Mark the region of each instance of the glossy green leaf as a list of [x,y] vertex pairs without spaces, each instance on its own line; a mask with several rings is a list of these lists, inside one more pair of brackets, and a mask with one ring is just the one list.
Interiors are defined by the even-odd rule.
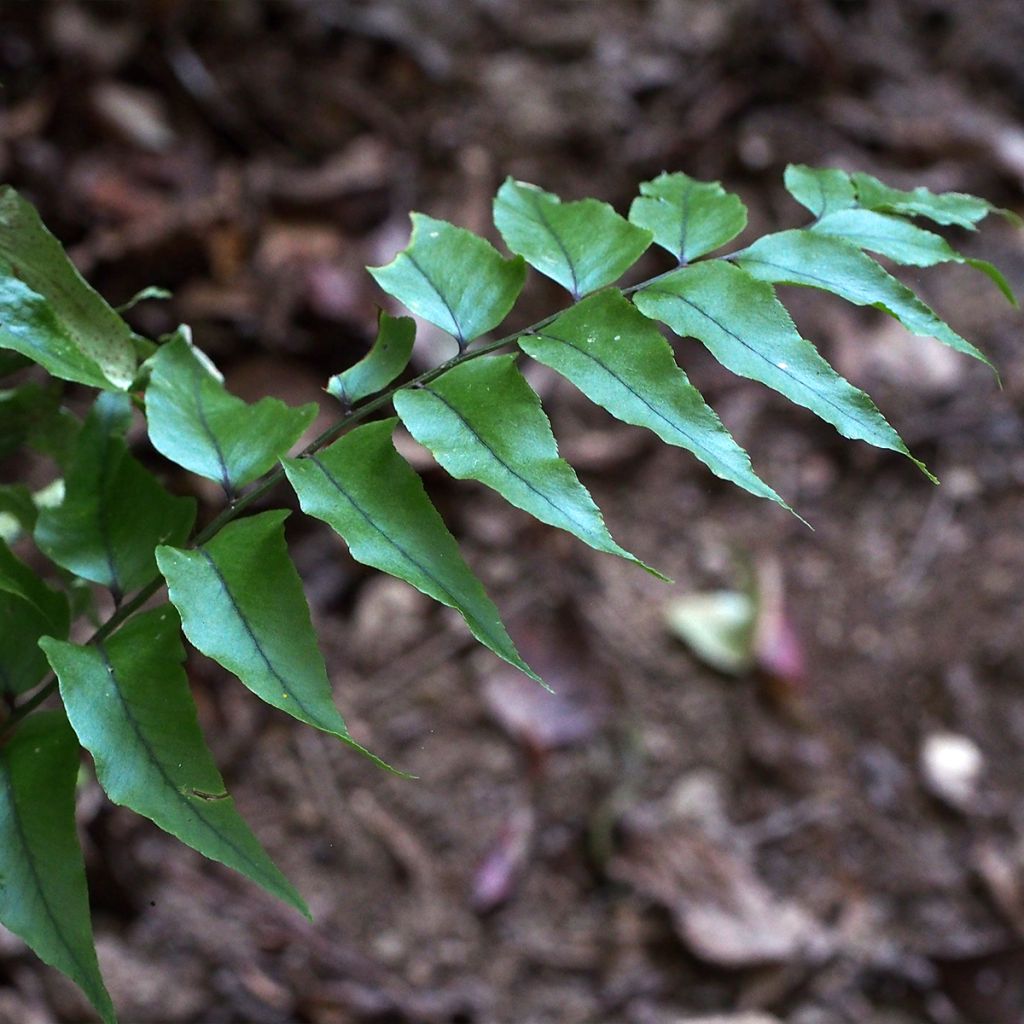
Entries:
[[25,565],[14,556],[4,542],[0,540],[0,622],[3,626],[0,642],[0,691],[8,695],[19,694],[39,682],[47,670],[46,661],[38,647],[39,637],[46,635],[67,636],[70,618],[68,602],[64,594],[50,588]]
[[588,398],[625,422],[650,429],[664,441],[692,452],[719,477],[732,482],[758,496],[768,498],[786,507],[785,502],[753,472],[747,453],[737,444],[676,363],[671,348],[659,330],[617,291],[606,291],[586,299],[537,332],[520,338],[519,344],[528,355],[558,371],[577,386]]
[[0,186],[0,347],[12,349],[39,363],[55,376],[106,389],[126,389],[134,380],[137,362],[130,328],[90,285],[85,282],[56,239],[42,223],[35,209],[10,186]]
[[161,543],[179,544],[187,537],[195,519],[196,504],[193,498],[172,496],[129,452],[122,436],[130,416],[130,401],[126,395],[104,394],[99,397],[82,430],[66,479],[63,503],[55,508],[41,510],[35,528],[36,545],[58,564],[81,577],[108,587],[119,596],[145,585],[157,573],[153,550]]
[[868,396],[835,372],[810,342],[802,338],[771,287],[728,263],[713,262],[681,269],[635,295],[636,306],[646,315],[664,321],[679,335],[698,338],[723,366],[744,377],[760,381],[833,425],[844,436],[910,456],[904,444]]
[[521,256],[506,261],[490,243],[469,231],[419,213],[411,213],[412,233],[409,245],[386,266],[367,268],[381,287],[415,313],[453,336],[461,348],[470,341],[497,326],[507,315],[525,283],[526,268]]
[[23,720],[12,738],[0,747],[0,850],[4,851],[0,877],[0,923],[22,938],[44,962],[60,970],[78,984],[107,1024],[115,1022],[114,1010],[100,974],[94,946],[83,860],[75,829],[75,793],[79,764],[78,743],[62,712],[38,712]]
[[266,397],[251,405],[227,391],[195,352],[182,332],[173,339],[162,346],[150,362],[151,372],[145,398],[149,435],[155,448],[172,461],[197,474],[220,483],[229,495],[265,473],[292,447],[317,415],[315,402],[294,409],[276,398]]
[[909,289],[853,244],[843,239],[804,230],[792,230],[762,237],[737,258],[737,263],[755,278],[766,282],[811,287],[831,292],[854,304],[875,307],[891,315],[914,334],[931,337],[956,350],[991,365],[982,352],[954,331]]
[[1012,304],[1017,305],[1016,299],[1006,279],[994,265],[987,261],[965,257],[952,248],[946,240],[936,233],[923,229],[899,217],[864,209],[857,208],[841,210],[823,217],[809,229],[817,233],[846,239],[863,249],[880,254],[900,264],[924,267],[950,262],[968,265],[989,277]]
[[475,637],[500,657],[533,678],[540,680],[520,657],[508,635],[497,610],[461,556],[457,543],[430,501],[419,477],[396,451],[390,439],[397,420],[391,419],[359,426],[313,457],[284,460],[284,468],[305,512],[328,523],[345,539],[355,560],[405,580],[424,593],[461,614]]
[[170,599],[180,613],[185,634],[196,648],[234,674],[257,696],[299,720],[335,736],[366,753],[350,736],[343,718],[335,706],[324,662],[320,654],[300,579],[288,555],[282,524],[289,514],[286,510],[272,510],[230,523],[210,541],[194,551],[162,546],[155,552],[160,570],[167,582]]
[[84,647],[47,638],[41,644],[60,683],[60,692],[72,726],[83,746],[93,755],[98,782],[113,802],[130,808],[206,856],[235,869],[308,916],[308,910],[298,893],[273,863],[238,812],[204,741],[182,663],[184,659],[178,615],[166,604],[131,619],[108,641]]
[[550,424],[538,399],[516,367],[513,355],[480,358],[457,366],[422,388],[401,391],[394,396],[395,409],[412,435],[432,453],[445,470],[458,479],[474,479],[496,490],[510,503],[548,524],[568,531],[599,551],[612,553],[643,565],[614,541],[605,526],[601,513],[569,464],[560,458]]
[[818,218],[857,206],[856,191],[848,173],[839,169],[819,168],[791,164],[787,166],[784,176],[785,186],[793,198]]
[[617,280],[649,247],[652,237],[650,232],[627,221],[608,204],[592,198],[568,202],[533,185],[508,178],[498,191],[493,204],[494,222],[509,249],[521,255],[532,266],[564,287],[576,299]]
[[655,243],[668,251],[681,263],[686,263],[720,247],[741,233],[747,224],[747,210],[738,196],[728,192],[717,182],[702,182],[679,172],[662,174],[651,181],[640,183],[640,196],[633,200],[629,213],[630,221],[653,232]]
[[850,175],[856,189],[859,204],[866,208],[890,213],[928,218],[941,225],[954,225],[974,231],[975,225],[991,213],[1001,213],[1015,220],[1020,220],[1013,215],[994,206],[985,200],[969,194],[953,192],[937,194],[924,187],[918,187],[911,190],[902,190],[890,187],[872,175],[860,172]]
[[382,311],[379,316],[378,334],[369,353],[350,368],[330,378],[327,390],[347,408],[387,387],[405,370],[412,353],[415,336],[415,321],[406,317],[393,317]]

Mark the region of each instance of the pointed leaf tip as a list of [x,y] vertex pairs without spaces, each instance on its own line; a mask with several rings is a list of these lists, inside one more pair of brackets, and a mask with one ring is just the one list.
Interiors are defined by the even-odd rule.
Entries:
[[420,479],[393,447],[392,438],[396,418],[360,425],[332,445],[309,458],[284,460],[284,468],[305,512],[330,524],[349,545],[350,553],[358,561],[400,578],[439,602],[458,611],[476,638],[501,658],[535,680],[542,681],[521,658],[506,631],[497,610],[462,557],[457,544],[428,497]]
[[238,871],[309,917],[308,907],[288,880],[279,871],[237,811],[203,739],[183,667],[184,653],[179,637],[180,622],[173,608],[165,604],[131,619],[105,643],[83,646],[46,639],[42,645],[60,682],[61,697],[79,741],[93,756],[99,783],[113,802],[130,808],[206,856]]
[[10,186],[0,186],[0,348],[9,348],[28,357],[58,377],[107,390],[126,391],[136,376],[137,361],[130,328],[110,305],[85,281],[60,244],[42,222],[36,210]]
[[13,736],[0,748],[0,849],[4,850],[3,883],[0,887],[0,923],[22,938],[44,962],[66,974],[80,987],[106,1023],[115,1024],[115,1013],[96,958],[83,859],[75,828],[75,794],[79,765],[78,743],[62,711],[45,711],[29,715],[18,726]]
[[[288,510],[272,510],[231,522],[207,543],[192,551],[163,546],[155,552],[160,570],[167,582],[170,599],[180,613],[184,633],[195,647],[227,669],[260,698],[297,719],[341,739],[364,754],[366,749],[353,740],[341,715],[335,706],[324,661],[320,653],[300,578],[288,555],[283,526]],[[370,755],[376,763],[392,771],[384,762]]]
[[873,175],[857,171],[850,176],[857,191],[858,204],[868,209],[929,219],[941,225],[954,225],[970,230],[976,230],[976,224],[992,213],[997,213],[1012,218],[1013,215],[976,196],[956,192],[934,193],[922,186],[909,190],[903,190],[889,186]]
[[719,477],[790,509],[780,496],[754,473],[748,455],[734,440],[675,361],[671,348],[656,326],[617,291],[608,291],[589,297],[534,334],[521,336],[518,343],[527,354],[561,373],[593,401],[624,422],[649,429],[664,441],[692,452]]
[[934,338],[951,348],[976,359],[994,369],[985,354],[958,334],[904,284],[891,275],[850,241],[810,230],[790,230],[762,237],[737,257],[736,263],[756,279],[773,284],[786,284],[815,288],[833,293],[856,305],[876,307],[889,314],[915,335]]
[[[615,554],[637,564],[661,579],[667,578],[615,543],[608,531],[601,513],[569,464],[560,457],[549,422],[536,395],[515,366],[515,356],[503,354],[461,363],[419,390],[399,392],[395,397],[396,411],[412,435],[432,453],[445,470],[458,479],[474,479],[496,490],[508,501],[546,524],[566,530],[597,550]],[[516,430],[509,431],[509,423],[516,423]]]
[[645,315],[662,320],[680,335],[694,337],[701,341],[722,365],[740,375],[761,382],[833,425],[842,435],[909,456],[905,445],[868,396],[840,376],[807,340],[802,338],[771,286],[726,262],[707,262],[677,271],[636,295],[635,304]]

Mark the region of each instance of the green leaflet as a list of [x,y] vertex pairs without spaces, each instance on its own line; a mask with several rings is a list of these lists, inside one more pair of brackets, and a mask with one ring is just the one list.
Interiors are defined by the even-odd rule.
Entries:
[[55,376],[101,388],[123,390],[133,382],[137,363],[129,327],[95,290],[88,285],[66,255],[59,242],[42,223],[35,209],[10,186],[0,186],[0,347],[12,349],[39,363]]
[[127,395],[101,393],[83,427],[65,481],[64,501],[58,506],[40,511],[34,533],[37,545],[58,564],[81,577],[108,587],[119,596],[145,585],[156,573],[153,549],[159,543],[182,543],[187,536],[196,517],[195,499],[170,495],[129,453],[122,436],[130,416],[130,401]]
[[217,481],[229,495],[266,472],[296,442],[315,417],[318,408],[314,402],[294,409],[275,398],[266,397],[251,405],[229,393],[196,356],[182,332],[162,346],[150,361],[151,372],[145,398],[149,435],[154,447],[170,460],[199,475]]
[[397,421],[390,419],[361,425],[324,450],[308,458],[283,460],[284,468],[305,512],[327,522],[344,538],[354,559],[404,580],[441,603],[456,610],[462,615],[474,636],[497,655],[537,681],[541,681],[518,654],[501,621],[499,613],[463,559],[455,541],[427,495],[420,478],[396,451],[390,439]]
[[550,424],[537,397],[515,366],[515,356],[504,355],[463,362],[422,388],[398,392],[393,399],[397,413],[416,440],[430,450],[444,468],[456,479],[474,479],[494,489],[512,504],[545,523],[568,531],[595,549],[624,557],[659,575],[613,541],[597,507],[569,464],[560,458]]
[[927,218],[941,225],[954,225],[975,231],[975,225],[991,213],[999,213],[1018,223],[1019,219],[1015,215],[994,206],[985,200],[968,194],[952,192],[936,194],[924,187],[918,187],[910,191],[892,188],[870,174],[856,172],[850,176],[856,189],[859,204],[866,208],[891,213]]
[[854,304],[878,308],[892,316],[915,335],[933,337],[955,350],[971,356],[991,366],[984,354],[954,331],[909,289],[853,244],[844,239],[804,230],[791,230],[762,237],[737,257],[737,264],[760,281],[811,287],[831,292]]
[[112,802],[129,807],[201,853],[238,871],[308,916],[309,910],[287,879],[277,869],[237,811],[202,737],[182,663],[185,655],[179,637],[180,624],[175,610],[166,604],[131,619],[107,642],[84,647],[47,638],[41,643],[60,682],[60,692],[71,723],[82,745],[93,755],[99,782]]
[[826,215],[809,228],[813,232],[845,239],[864,249],[880,254],[900,264],[924,267],[950,262],[968,265],[989,277],[1012,304],[1018,304],[1006,279],[994,265],[987,261],[965,257],[952,248],[946,240],[939,235],[910,223],[902,218],[869,210],[856,208],[840,210]]
[[890,187],[874,176],[863,172],[848,173],[837,169],[813,168],[802,165],[788,165],[785,174],[786,188],[794,198],[818,217],[857,207],[886,213],[927,218],[941,225],[954,225],[975,231],[975,224],[991,213],[998,213],[1017,223],[1019,219],[1012,213],[994,206],[983,199],[968,194],[952,192],[936,194],[922,186],[908,191]]
[[560,372],[592,400],[625,422],[650,429],[664,441],[692,452],[719,477],[732,482],[758,496],[768,498],[787,508],[786,503],[754,473],[747,453],[737,444],[676,363],[671,348],[658,329],[617,291],[606,291],[586,299],[532,335],[521,336],[518,343],[528,355]]
[[350,368],[329,378],[327,391],[349,409],[357,402],[386,388],[403,372],[409,362],[415,338],[415,321],[406,317],[392,317],[381,310],[377,336],[369,353]]
[[847,172],[836,169],[816,168],[791,164],[786,167],[784,178],[785,186],[793,198],[818,218],[857,206],[856,191]]
[[682,265],[718,248],[742,232],[747,223],[747,209],[737,195],[728,192],[717,182],[700,182],[682,173],[663,173],[651,181],[640,184],[641,195],[634,199],[629,212],[630,221],[652,231],[656,244],[669,251]]
[[591,198],[563,203],[560,198],[533,185],[508,178],[498,191],[493,204],[494,222],[509,249],[525,258],[532,266],[564,287],[576,299],[616,280],[646,251],[652,240],[652,233],[622,218],[609,204]]
[[[905,445],[867,396],[834,371],[811,344],[800,336],[787,311],[769,286],[728,263],[700,263],[675,272],[634,296],[637,307],[646,315],[664,321],[679,335],[698,338],[723,366],[744,377],[760,381],[834,425],[841,435],[910,456]],[[922,463],[912,460],[926,473]]]
[[14,556],[4,542],[0,540],[0,620],[3,624],[3,636],[0,648],[0,693],[8,695],[20,694],[40,681],[47,669],[46,661],[38,647],[38,639],[44,635],[68,636],[70,618],[68,602],[63,593],[51,589],[26,566]]
[[21,723],[12,738],[0,748],[0,850],[4,851],[0,884],[0,923],[22,938],[43,961],[61,971],[78,984],[107,1024],[115,1022],[114,1010],[100,974],[94,946],[84,866],[75,828],[75,791],[80,757],[75,737],[61,711],[36,712]]
[[300,579],[288,555],[283,528],[288,510],[272,510],[227,524],[213,539],[194,551],[162,546],[155,552],[160,571],[167,582],[170,599],[180,613],[185,634],[195,647],[234,674],[257,696],[301,721],[339,738],[364,753],[369,753],[351,738],[343,719],[334,704],[329,680],[316,640]]
[[461,349],[469,342],[496,326],[505,318],[525,284],[526,266],[520,256],[506,261],[490,243],[469,231],[419,213],[411,213],[412,233],[410,244],[386,266],[367,268],[381,287],[415,313],[453,336]]

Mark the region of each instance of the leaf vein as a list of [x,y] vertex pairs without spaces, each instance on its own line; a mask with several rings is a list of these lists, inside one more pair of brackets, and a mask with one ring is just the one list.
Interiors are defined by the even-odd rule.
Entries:
[[289,697],[310,720],[331,732],[335,731],[334,726],[325,726],[298,695],[270,659],[248,619],[242,611],[221,570],[213,558],[205,548],[201,547],[196,549],[204,558],[216,577],[223,592],[236,616],[242,625],[252,644],[271,675],[278,681]]
[[215,453],[221,473],[221,480],[224,491],[230,494],[232,489],[229,471],[224,453],[218,438],[211,427],[207,416],[202,394],[202,377],[203,371],[199,364],[193,360],[193,374],[192,378],[193,390],[193,397],[198,418],[201,426]]
[[672,292],[656,288],[649,288],[647,291],[680,301],[687,305],[712,323],[722,331],[737,341],[749,352],[761,359],[776,371],[791,379],[798,386],[809,391],[840,414],[854,419],[867,429],[871,426],[860,417],[854,415],[847,409],[839,405],[822,392],[778,364],[750,345],[739,335],[694,302]]
[[529,490],[576,526],[585,535],[590,535],[592,531],[586,524],[582,523],[567,510],[563,508],[500,457],[492,446],[485,440],[450,402],[440,394],[430,387],[424,387],[423,391],[430,394],[444,405],[456,416],[466,429],[476,440],[507,473],[522,483]]
[[421,571],[463,614],[479,623],[475,616],[468,615],[461,602],[440,579],[424,564],[415,557],[408,549],[381,527],[365,509],[359,504],[321,460],[315,456],[310,456],[310,461],[318,467],[328,481],[365,521],[373,529],[408,561]]
[[402,253],[432,289],[441,301],[448,313],[456,330],[456,337],[460,348],[464,346],[466,340],[462,326],[449,301],[434,281],[408,249]]
[[60,920],[48,900],[36,862],[24,831],[24,827],[18,807],[9,768],[5,765],[0,772],[11,811],[11,817],[17,837],[36,888],[36,892],[54,932],[61,944],[84,979],[89,977],[91,972],[88,966],[83,964],[77,951],[71,944],[60,925]]
[[574,299],[579,299],[579,283],[574,262],[567,248],[562,239],[555,230],[543,208],[540,197],[531,191],[530,197],[534,210],[542,225],[552,237],[562,254],[571,275],[572,286],[571,290]]
[[211,832],[233,851],[253,872],[255,877],[266,877],[262,869],[249,855],[246,851],[237,845],[231,837],[221,831],[204,816],[201,805],[192,804],[180,790],[158,756],[155,749],[145,736],[121,689],[121,685],[104,644],[100,640],[96,645],[121,706],[124,717],[151,762],[177,800]]
[[706,451],[706,447],[696,438],[650,403],[644,395],[632,387],[625,379],[614,372],[607,364],[591,353],[586,351],[563,338],[555,336],[546,332],[538,332],[537,336],[558,342],[568,347],[589,359],[597,365],[614,380],[638,400],[655,416],[671,428],[676,430],[690,441],[694,446]]

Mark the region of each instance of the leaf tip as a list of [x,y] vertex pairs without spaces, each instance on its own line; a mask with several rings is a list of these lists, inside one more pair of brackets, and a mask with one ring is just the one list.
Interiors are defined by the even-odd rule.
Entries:
[[394,767],[373,753],[355,740],[348,733],[336,732],[336,736],[359,753],[366,757],[378,767],[400,778],[408,780],[416,779],[418,777],[406,771]]
[[674,580],[653,567],[649,565],[634,556],[630,556],[632,561],[661,582],[671,585],[675,582]]

